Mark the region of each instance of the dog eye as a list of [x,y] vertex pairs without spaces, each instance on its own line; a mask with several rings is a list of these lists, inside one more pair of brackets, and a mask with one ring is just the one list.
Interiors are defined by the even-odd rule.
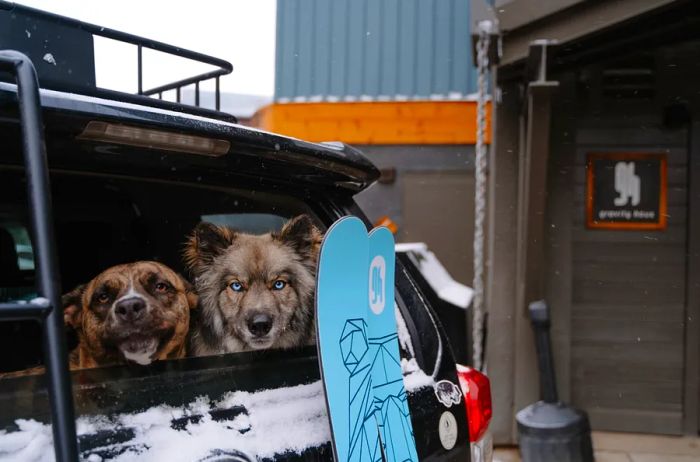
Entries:
[[278,280],[274,282],[273,287],[275,290],[279,290],[283,289],[286,285],[286,282],[282,280]]
[[168,286],[166,283],[160,282],[155,285],[155,288],[157,292],[164,292],[168,290]]
[[103,294],[98,295],[97,299],[98,303],[106,303],[109,301],[110,297],[105,293],[101,293]]
[[239,292],[243,290],[243,287],[241,283],[237,281],[235,281],[230,284],[231,289],[236,292]]

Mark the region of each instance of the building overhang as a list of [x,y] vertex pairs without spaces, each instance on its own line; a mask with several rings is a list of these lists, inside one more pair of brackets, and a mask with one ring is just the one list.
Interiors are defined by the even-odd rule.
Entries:
[[[503,47],[499,68],[506,72],[498,78],[507,78],[511,71],[520,67],[528,56],[530,43],[542,39],[557,41],[560,45],[561,53],[586,54],[589,40],[594,44],[596,39],[617,26],[634,27],[634,23],[641,18],[673,6],[689,3],[683,0],[635,0],[600,2],[586,2],[572,1],[562,2],[561,8],[550,11],[548,16],[532,18],[529,22],[516,21],[512,18],[529,18],[528,12],[540,9],[541,3],[535,0],[515,0],[497,8],[496,12],[503,37]],[[618,41],[625,38],[617,36]]]

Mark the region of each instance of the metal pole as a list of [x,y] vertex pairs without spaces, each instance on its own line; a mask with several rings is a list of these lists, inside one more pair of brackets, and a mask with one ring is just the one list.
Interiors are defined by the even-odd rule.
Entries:
[[535,336],[536,348],[538,356],[538,360],[540,379],[540,399],[545,402],[550,403],[554,403],[558,402],[558,395],[557,391],[550,337],[550,328],[551,324],[548,306],[544,300],[539,300],[529,304],[529,312]]
[[220,109],[220,78],[218,75],[215,79],[215,86],[216,84],[215,91],[215,96],[216,100],[215,102],[216,106],[215,107],[218,112]]
[[139,95],[143,94],[143,65],[142,50],[142,46],[138,44],[137,48],[137,52],[138,60],[137,58],[138,76],[138,93]]
[[52,416],[52,427],[56,460],[60,462],[74,462],[78,460],[78,451],[71,383],[69,372],[60,296],[60,284],[54,238],[51,199],[38,81],[33,64],[27,56],[14,51],[0,51],[0,67],[9,72],[14,72],[16,76],[27,185],[37,267],[38,292],[53,308],[43,324],[44,336],[44,351]]

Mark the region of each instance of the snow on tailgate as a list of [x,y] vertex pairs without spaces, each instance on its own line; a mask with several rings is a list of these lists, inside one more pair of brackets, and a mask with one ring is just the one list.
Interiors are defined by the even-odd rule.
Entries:
[[[211,449],[232,449],[251,455],[251,459],[264,458],[290,451],[300,452],[307,448],[319,446],[331,440],[322,385],[319,381],[306,385],[255,392],[236,392],[226,395],[220,402],[212,403],[202,397],[185,408],[157,406],[140,413],[120,415],[112,419],[100,418],[78,418],[78,434],[83,435],[118,428],[132,428],[136,436],[127,443],[131,449],[110,460],[121,462],[154,460],[173,461],[194,461],[208,455]],[[27,462],[50,462],[54,460],[50,426],[31,420],[18,420],[19,431],[9,433],[0,431],[0,461]],[[217,408],[245,407],[247,413],[240,414],[232,420],[214,421],[207,412],[212,404]],[[177,430],[171,427],[172,421],[191,415],[203,415],[198,423],[188,423],[184,430]],[[102,460],[97,454],[82,454],[90,462]],[[107,448],[95,448],[94,453],[99,451]]]

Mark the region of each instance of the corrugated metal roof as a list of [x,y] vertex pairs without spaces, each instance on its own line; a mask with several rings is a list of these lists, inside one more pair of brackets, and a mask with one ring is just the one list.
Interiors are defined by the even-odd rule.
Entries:
[[345,101],[423,99],[462,99],[475,91],[475,73],[472,67],[469,0],[278,0],[275,98],[279,101]]

